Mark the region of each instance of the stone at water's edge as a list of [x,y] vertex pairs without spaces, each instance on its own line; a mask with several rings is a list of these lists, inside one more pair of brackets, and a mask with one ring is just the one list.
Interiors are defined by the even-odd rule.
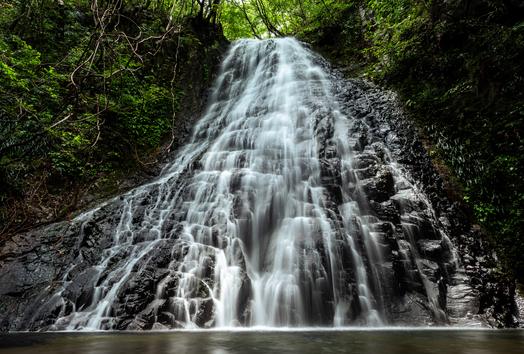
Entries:
[[508,327],[521,325],[511,285],[493,282],[477,229],[470,229],[457,206],[447,200],[445,187],[392,94],[359,80],[346,80],[317,55],[290,38],[264,41],[236,41],[222,67],[208,113],[196,124],[191,139],[157,181],[131,191],[74,220],[15,237],[0,252],[0,329],[4,331],[25,330],[68,330],[85,328],[127,330],[263,325],[270,326],[439,326]]

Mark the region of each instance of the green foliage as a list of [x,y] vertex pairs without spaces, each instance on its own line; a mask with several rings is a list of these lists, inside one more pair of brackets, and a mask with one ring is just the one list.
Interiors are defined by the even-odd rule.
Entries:
[[321,29],[342,23],[348,27],[353,25],[354,21],[348,21],[347,10],[355,7],[357,1],[324,0],[319,2],[298,0],[222,0],[220,4],[219,18],[223,26],[225,36],[231,40],[246,37],[266,38],[273,36],[284,36],[288,35],[311,36],[312,32],[320,37],[324,36]]
[[163,136],[171,131],[173,125],[169,119],[171,112],[171,105],[172,101],[171,92],[166,88],[161,88],[153,84],[139,91],[128,91],[122,94],[119,104],[112,108],[112,111],[118,113],[118,121],[117,125],[120,131],[125,131],[138,146],[155,147],[159,145]]
[[418,51],[417,44],[421,39],[420,35],[426,25],[422,16],[424,8],[418,2],[409,0],[395,0],[386,2],[378,0],[370,0],[368,5],[374,16],[374,21],[367,22],[367,39],[373,44],[366,51],[371,55],[381,59],[386,63],[406,57],[414,54]]
[[[0,1],[0,197],[0,243],[5,233],[15,231],[31,220],[28,213],[35,208],[30,204],[39,200],[40,205],[53,204],[57,211],[69,210],[79,198],[77,194],[89,187],[101,174],[105,175],[133,164],[138,151],[154,150],[169,136],[175,124],[174,119],[178,107],[176,82],[172,83],[175,64],[174,60],[158,60],[177,51],[178,36],[174,30],[174,19],[179,18],[178,29],[189,26],[182,16],[189,10],[165,2],[148,9],[152,2],[131,1],[120,7],[120,3],[112,0],[104,2],[105,10],[114,12],[99,22],[100,9],[90,0],[65,1],[64,7],[54,0],[12,0],[8,2]],[[47,191],[47,201],[42,203],[43,196],[35,197],[37,188],[47,189],[47,178],[52,184],[63,186],[74,181],[71,191],[59,191],[63,205],[54,202]],[[123,14],[119,23],[113,21],[117,13]]]
[[203,66],[204,72],[204,81],[206,84],[209,80],[209,71],[207,65],[208,64],[204,64]]
[[240,38],[244,38],[262,35],[266,30],[261,20],[257,15],[256,9],[252,6],[250,2],[242,0],[225,0],[221,2],[220,19],[223,24],[223,30],[224,34],[228,39],[233,40]]

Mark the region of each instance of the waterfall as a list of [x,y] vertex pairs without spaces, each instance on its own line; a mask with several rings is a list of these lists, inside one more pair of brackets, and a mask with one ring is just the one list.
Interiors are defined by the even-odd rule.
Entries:
[[444,227],[427,198],[402,160],[401,139],[387,120],[387,104],[366,84],[345,80],[329,70],[319,56],[292,38],[240,41],[234,42],[223,62],[205,115],[195,125],[189,143],[182,147],[157,181],[136,189],[76,219],[68,234],[75,235],[75,255],[67,264],[55,289],[43,292],[26,316],[25,329],[44,328],[51,330],[201,328],[247,326],[290,327],[325,326],[449,325],[454,317],[466,316],[451,302],[453,290],[467,288],[466,277]]

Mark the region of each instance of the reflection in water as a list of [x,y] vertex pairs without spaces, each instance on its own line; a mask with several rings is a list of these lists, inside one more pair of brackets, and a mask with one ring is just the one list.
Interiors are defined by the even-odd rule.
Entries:
[[487,354],[492,353],[521,354],[524,347],[524,331],[516,330],[493,331],[487,330],[418,330],[406,329],[384,330],[313,330],[267,331],[176,331],[161,333],[85,333],[0,333],[0,353],[80,353],[85,354],[98,353],[153,354],[170,353],[204,353],[217,354],[240,353],[332,353],[386,353],[390,354],[403,353],[434,353]]

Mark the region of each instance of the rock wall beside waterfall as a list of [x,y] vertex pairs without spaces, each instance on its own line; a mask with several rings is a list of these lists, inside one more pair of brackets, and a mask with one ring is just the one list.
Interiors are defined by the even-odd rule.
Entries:
[[[517,326],[511,285],[492,282],[481,245],[458,208],[447,199],[445,187],[393,95],[360,80],[346,80],[319,57],[289,39],[236,43],[223,66],[209,113],[195,126],[190,143],[177,155],[174,165],[166,168],[158,180],[112,200],[98,208],[73,220],[15,237],[0,253],[0,329],[5,330],[58,330],[87,328],[133,330],[264,324],[272,326],[402,326],[451,325],[481,327]],[[236,106],[242,99],[250,104]]]
[[[446,320],[450,320],[455,326],[468,326],[475,322],[494,328],[522,327],[524,314],[516,305],[515,283],[508,279],[502,281],[492,274],[496,265],[492,258],[489,245],[483,245],[488,238],[478,226],[470,224],[460,204],[451,201],[445,184],[433,165],[416,131],[403,111],[403,106],[393,94],[368,83],[361,82],[359,86],[369,93],[372,98],[374,106],[380,113],[374,117],[375,123],[371,125],[374,134],[382,137],[394,155],[416,182],[422,192],[427,196],[441,227],[450,238],[451,246],[455,248],[461,264],[459,271],[452,275],[443,293],[439,295],[446,304]],[[440,242],[436,242],[430,238],[416,241],[420,251],[429,260],[423,264],[431,269],[430,274],[436,269],[430,264],[445,258],[446,250]],[[404,197],[396,195],[390,198],[400,210],[407,211],[399,203]],[[430,278],[441,276],[446,277],[441,273],[433,273]]]

